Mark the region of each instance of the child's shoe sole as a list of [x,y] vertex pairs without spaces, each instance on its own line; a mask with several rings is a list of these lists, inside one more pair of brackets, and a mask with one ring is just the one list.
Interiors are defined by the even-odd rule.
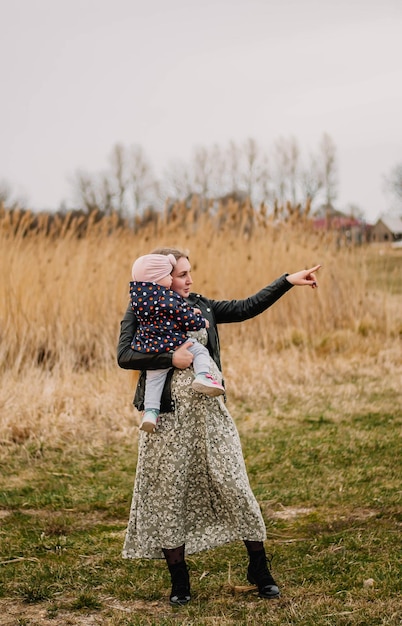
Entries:
[[156,425],[152,422],[148,422],[146,421],[140,424],[139,430],[141,430],[150,433],[154,433],[156,429]]
[[192,386],[193,390],[197,392],[202,393],[210,397],[217,397],[215,396],[223,395],[225,392],[223,388],[212,386],[211,387],[206,385],[201,382],[194,380],[192,384]]

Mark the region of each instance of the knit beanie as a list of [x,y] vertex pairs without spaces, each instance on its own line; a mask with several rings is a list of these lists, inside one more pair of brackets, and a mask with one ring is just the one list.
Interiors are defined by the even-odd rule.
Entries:
[[171,273],[177,261],[173,254],[166,255],[160,254],[148,254],[138,258],[134,263],[132,267],[132,277],[134,281],[145,282],[153,282],[157,283]]

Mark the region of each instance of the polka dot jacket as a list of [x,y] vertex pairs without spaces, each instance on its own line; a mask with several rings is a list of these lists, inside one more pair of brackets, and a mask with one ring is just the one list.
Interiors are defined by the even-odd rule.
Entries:
[[130,286],[130,293],[131,307],[136,316],[138,323],[137,330],[131,345],[133,349],[142,353],[158,353],[174,351],[180,345],[185,342],[189,331],[197,331],[205,327],[205,319],[194,311],[180,295],[155,283],[131,281]]

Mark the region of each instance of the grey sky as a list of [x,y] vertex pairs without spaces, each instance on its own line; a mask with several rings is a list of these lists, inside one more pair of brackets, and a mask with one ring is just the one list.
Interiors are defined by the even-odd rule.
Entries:
[[343,210],[350,202],[359,205],[371,220],[391,207],[391,198],[383,193],[383,178],[402,158],[402,0],[164,0],[0,0],[0,21],[2,25],[0,41],[0,180],[6,181],[35,208],[57,208],[62,200],[71,198],[70,176],[79,168],[92,172],[105,168],[114,143],[141,144],[159,172],[174,158],[189,159],[194,145],[226,145],[230,139],[240,142],[252,136],[269,152],[277,138],[295,136],[305,157],[316,149],[323,132],[330,134],[338,150],[340,187],[337,206]]

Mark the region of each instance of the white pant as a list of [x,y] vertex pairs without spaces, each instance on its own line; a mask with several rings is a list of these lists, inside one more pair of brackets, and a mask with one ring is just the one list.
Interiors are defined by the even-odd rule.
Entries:
[[[162,393],[168,372],[171,368],[166,369],[152,370],[147,370],[146,375],[146,381],[144,401],[144,406],[145,410],[152,409],[160,410],[160,405]],[[200,373],[208,373],[210,368],[210,355],[207,348],[194,339],[190,338],[185,341],[193,341],[192,345],[188,349],[194,355],[193,365],[194,371],[196,375]]]

